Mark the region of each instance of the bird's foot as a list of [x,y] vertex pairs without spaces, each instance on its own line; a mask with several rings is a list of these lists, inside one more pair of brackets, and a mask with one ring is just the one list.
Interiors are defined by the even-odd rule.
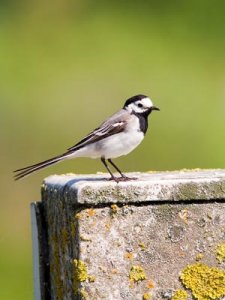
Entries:
[[109,179],[108,177],[108,181],[114,181],[118,183],[120,180],[121,182],[120,178],[114,177],[110,177]]
[[122,181],[129,181],[136,180],[139,178],[135,177],[131,177],[123,176],[119,178],[121,182]]
[[117,178],[119,177],[111,177],[107,180],[112,181],[114,181],[118,183],[121,182],[123,182],[135,180],[139,179],[137,177],[133,177],[121,176],[122,177]]

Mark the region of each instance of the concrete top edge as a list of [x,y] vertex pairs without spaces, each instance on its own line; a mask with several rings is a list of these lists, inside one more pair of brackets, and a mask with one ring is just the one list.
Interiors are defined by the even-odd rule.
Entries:
[[204,170],[197,169],[193,170],[188,170],[141,173],[130,173],[126,176],[139,178],[131,181],[117,183],[112,181],[108,181],[108,174],[86,175],[67,174],[63,175],[53,175],[48,177],[44,180],[42,188],[43,196],[43,201],[50,197],[52,192],[60,197],[66,198],[66,200],[79,204],[83,204],[96,205],[106,203],[134,203],[150,201],[167,201],[210,200],[225,199],[225,170],[217,169]]

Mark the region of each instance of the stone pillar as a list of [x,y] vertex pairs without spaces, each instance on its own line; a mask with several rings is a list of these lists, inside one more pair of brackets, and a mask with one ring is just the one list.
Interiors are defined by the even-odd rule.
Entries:
[[33,218],[34,263],[35,267],[36,300],[52,299],[63,300],[79,299],[102,300],[126,300],[171,299],[175,300],[196,299],[205,300],[225,298],[225,170],[197,170],[185,171],[141,173],[128,174],[139,178],[137,180],[117,183],[105,180],[104,175],[54,175],[45,179],[42,188],[42,201],[32,204]]

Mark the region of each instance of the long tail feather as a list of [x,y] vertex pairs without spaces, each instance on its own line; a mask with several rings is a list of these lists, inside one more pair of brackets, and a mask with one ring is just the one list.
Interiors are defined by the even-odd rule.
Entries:
[[30,174],[43,168],[47,167],[60,161],[64,159],[69,155],[65,153],[65,154],[57,156],[39,163],[22,168],[18,169],[14,171],[16,173],[14,177],[15,180],[18,180],[24,177],[29,175]]

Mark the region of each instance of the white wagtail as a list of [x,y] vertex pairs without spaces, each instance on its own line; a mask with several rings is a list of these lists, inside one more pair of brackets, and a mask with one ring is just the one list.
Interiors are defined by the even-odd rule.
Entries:
[[[126,177],[112,161],[113,158],[116,158],[127,154],[136,148],[142,141],[148,129],[148,117],[153,110],[159,110],[152,102],[149,97],[142,95],[137,95],[127,99],[123,107],[123,108],[109,118],[93,131],[72,147],[71,147],[64,153],[39,163],[16,170],[15,180],[21,179],[33,172],[64,160],[80,157],[100,158],[102,162],[110,174],[112,180],[115,180],[116,182],[129,180],[130,179],[135,179]],[[116,178],[110,170],[106,160],[120,173],[121,177]]]

